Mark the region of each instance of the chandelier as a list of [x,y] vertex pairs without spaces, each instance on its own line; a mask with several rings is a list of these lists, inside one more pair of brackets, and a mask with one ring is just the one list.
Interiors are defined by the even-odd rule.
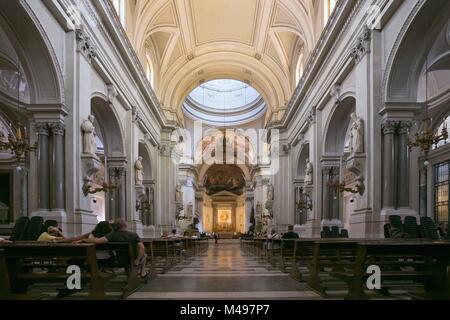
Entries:
[[[100,192],[104,192],[106,193],[111,192],[117,189],[118,189],[118,185],[112,182],[108,182],[108,174],[107,159],[105,156],[105,180],[101,186],[96,188],[92,188],[91,182],[87,181],[83,184],[82,189],[84,196],[88,196],[90,194],[95,194]],[[120,168],[112,168],[116,180],[119,178],[120,174]]]
[[363,195],[365,191],[365,187],[364,180],[361,176],[356,178],[357,183],[355,187],[353,188],[347,188],[345,183],[344,182],[340,182],[339,177],[339,175],[335,174],[334,169],[335,168],[330,168],[328,174],[329,178],[329,182],[327,184],[328,187],[340,193],[347,192],[354,194],[358,194],[362,196]]
[[441,141],[446,141],[448,138],[448,132],[445,121],[443,127],[440,133],[438,132],[434,132],[431,124],[432,122],[430,117],[426,117],[422,122],[420,129],[415,135],[415,141],[409,141],[407,144],[409,148],[416,147],[420,147],[422,151],[426,154],[430,151],[432,145],[437,145]]
[[[0,132],[0,150],[10,150],[11,154],[15,154],[17,158],[22,158],[23,155],[31,152],[35,152],[37,149],[37,142],[32,146],[30,145],[28,137],[26,132],[26,128],[21,126],[20,122],[16,129],[16,136],[10,133],[6,137],[3,132]],[[22,129],[24,133],[22,136]]]
[[[19,122],[16,127],[16,133],[15,137],[11,132],[7,136],[2,132],[0,132],[0,150],[10,150],[11,154],[15,154],[18,159],[19,159],[31,152],[35,152],[37,149],[37,142],[31,147],[27,133],[26,127]],[[20,61],[18,57],[17,64],[17,112],[20,113],[20,86],[21,76]],[[13,126],[10,124],[11,128]]]
[[304,188],[300,188],[300,195],[299,200],[297,204],[298,209],[300,210],[304,210],[306,209],[311,210],[313,209],[313,205],[312,200],[308,193],[307,193],[302,189]]
[[432,121],[428,114],[428,56],[425,61],[426,66],[425,71],[425,93],[426,97],[425,106],[426,107],[424,120],[423,118],[419,131],[415,135],[415,141],[408,141],[406,145],[410,148],[416,147],[420,147],[422,151],[427,155],[433,145],[437,145],[441,141],[446,141],[448,138],[448,133],[445,121],[444,126],[441,132],[433,132]]

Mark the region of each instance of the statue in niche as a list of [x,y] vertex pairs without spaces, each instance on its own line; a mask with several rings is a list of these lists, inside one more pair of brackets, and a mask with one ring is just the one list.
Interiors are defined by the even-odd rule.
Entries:
[[182,188],[180,184],[179,183],[176,187],[175,196],[175,201],[178,202],[182,202]]
[[94,123],[95,119],[93,115],[89,115],[87,120],[83,121],[81,127],[83,135],[83,153],[94,155],[95,155],[97,151],[96,138],[96,133]]
[[189,203],[187,207],[187,217],[193,217],[193,204],[191,203]]
[[256,213],[257,217],[260,217],[258,218],[262,217],[262,206],[260,202],[258,202],[256,206]]
[[144,175],[143,169],[143,165],[142,163],[143,157],[139,156],[135,163],[135,184],[141,186],[143,183],[143,173]]
[[304,182],[307,185],[311,185],[313,182],[313,166],[311,162],[310,163],[309,158],[307,158],[306,161],[305,175]]
[[273,201],[274,199],[274,188],[272,184],[270,184],[268,185],[267,194],[267,200],[269,201]]
[[352,125],[350,130],[351,140],[351,152],[354,153],[363,153],[364,151],[364,129],[363,120],[354,113],[351,114]]

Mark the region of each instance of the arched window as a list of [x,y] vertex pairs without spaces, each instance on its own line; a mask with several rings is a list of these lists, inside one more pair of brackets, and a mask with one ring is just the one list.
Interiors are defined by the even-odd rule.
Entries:
[[325,26],[327,22],[333,11],[338,0],[324,0],[324,24]]
[[[448,115],[442,122],[437,129],[436,132],[438,135],[442,134],[442,132],[444,128],[448,128],[447,126],[450,122],[450,115]],[[440,141],[438,144],[434,145],[433,144],[433,149],[436,149],[450,143],[450,137],[445,140]]]
[[303,52],[299,55],[299,59],[297,64],[296,73],[296,84],[298,84],[303,74],[304,70],[304,54]]
[[125,25],[125,0],[112,0],[114,6],[116,10],[120,20],[120,21],[124,27]]
[[154,83],[153,78],[154,80],[154,76],[151,60],[149,56],[150,55],[146,55],[146,74],[147,78],[153,88]]

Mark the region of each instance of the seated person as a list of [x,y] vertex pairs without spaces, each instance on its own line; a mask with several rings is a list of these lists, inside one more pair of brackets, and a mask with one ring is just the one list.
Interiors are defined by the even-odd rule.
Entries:
[[[100,221],[96,226],[92,232],[83,235],[78,237],[67,239],[64,241],[58,241],[61,242],[72,242],[76,243],[83,242],[84,239],[101,238],[109,234],[112,230],[111,224],[107,221]],[[96,255],[99,265],[105,264],[109,264],[114,261],[114,256],[108,251],[97,250]]]
[[100,238],[94,237],[83,239],[83,242],[90,243],[94,243],[98,244],[110,242],[124,242],[133,244],[135,261],[134,262],[137,269],[138,273],[141,277],[145,277],[147,275],[147,271],[145,269],[147,256],[145,253],[145,248],[139,236],[135,233],[127,230],[127,225],[125,221],[121,219],[116,219],[113,225],[113,231]]
[[9,244],[13,242],[8,240],[7,240],[3,238],[0,238],[0,244],[2,243],[6,243]]
[[176,229],[172,229],[171,234],[166,237],[171,238],[180,238],[181,236],[177,234],[177,230]]
[[291,225],[289,225],[288,228],[288,232],[284,233],[282,237],[282,239],[298,239],[299,237],[299,235],[292,230],[295,228]]
[[48,232],[44,232],[38,237],[37,241],[40,242],[53,242],[60,241],[65,239],[62,233],[59,228],[50,226],[47,231]]

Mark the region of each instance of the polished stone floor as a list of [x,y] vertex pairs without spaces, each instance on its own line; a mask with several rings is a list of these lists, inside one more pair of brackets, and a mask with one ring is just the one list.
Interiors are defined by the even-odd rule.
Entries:
[[207,254],[197,257],[186,264],[179,264],[168,272],[164,274],[160,274],[127,299],[225,299],[229,300],[238,299],[268,299],[272,300],[279,299],[321,299],[318,295],[310,290],[304,285],[294,280],[287,275],[277,270],[271,270],[267,264],[256,261],[254,257],[244,255],[240,248],[238,240],[221,240],[217,246],[211,241]]

